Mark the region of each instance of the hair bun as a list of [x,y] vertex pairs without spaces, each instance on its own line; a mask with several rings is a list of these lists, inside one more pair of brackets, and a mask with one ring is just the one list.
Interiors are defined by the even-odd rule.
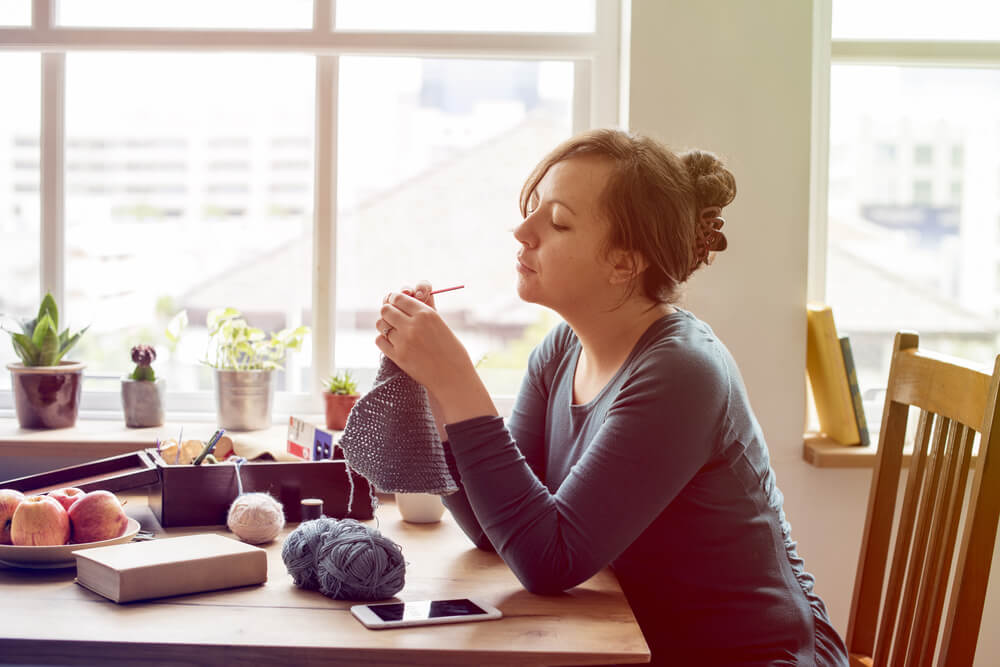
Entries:
[[723,208],[731,203],[736,195],[736,185],[734,176],[715,155],[707,151],[691,150],[680,156],[688,172],[694,186],[696,201],[696,208],[700,210],[709,207]]

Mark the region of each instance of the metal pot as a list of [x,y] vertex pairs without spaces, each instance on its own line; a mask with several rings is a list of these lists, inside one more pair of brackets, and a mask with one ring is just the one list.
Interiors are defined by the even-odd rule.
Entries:
[[165,420],[164,409],[166,385],[165,381],[161,379],[153,381],[139,381],[122,377],[121,392],[122,403],[126,426],[132,428],[162,426]]
[[268,429],[271,425],[271,414],[273,402],[273,393],[272,370],[239,371],[215,369],[216,383],[217,415],[218,426],[227,430],[242,431]]
[[56,366],[25,366],[21,363],[11,363],[7,365],[12,377],[12,385],[19,425],[26,429],[43,429],[66,428],[74,426],[78,415],[82,383],[82,374],[85,367],[83,363],[65,361]]

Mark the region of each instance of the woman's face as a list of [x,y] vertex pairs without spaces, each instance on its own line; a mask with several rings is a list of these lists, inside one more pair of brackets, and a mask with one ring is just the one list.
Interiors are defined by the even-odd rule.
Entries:
[[564,315],[585,303],[600,302],[611,287],[612,268],[605,255],[608,224],[598,201],[611,173],[612,163],[604,158],[576,157],[554,164],[539,183],[529,203],[527,217],[514,231],[514,237],[522,244],[517,256],[518,294],[523,300],[547,306]]

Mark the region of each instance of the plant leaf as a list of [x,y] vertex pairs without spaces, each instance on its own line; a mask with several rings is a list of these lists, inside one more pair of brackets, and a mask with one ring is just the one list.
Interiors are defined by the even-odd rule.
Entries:
[[12,341],[15,351],[20,358],[25,366],[36,366],[37,350],[34,346],[30,338],[24,334],[18,333],[11,333]]
[[[40,317],[36,326],[32,334],[32,341],[35,347],[40,349],[43,341],[50,331],[55,331],[52,320],[47,312]],[[58,343],[58,334],[56,334],[56,339]]]
[[189,323],[188,314],[186,310],[182,310],[173,317],[168,324],[166,330],[166,337],[171,343],[176,344],[179,340],[182,333]]
[[52,325],[47,313],[42,319],[36,330],[32,340],[38,349],[37,358],[37,365],[42,366],[55,366],[61,354],[60,353],[59,336],[56,330]]
[[35,328],[37,324],[38,318],[34,318],[30,320],[23,320],[21,324],[23,332],[30,338],[33,334]]
[[69,350],[73,348],[83,334],[89,329],[89,324],[87,327],[70,337],[60,349],[53,362],[53,365],[61,360]]
[[58,330],[59,315],[57,306],[54,298],[51,293],[47,293],[41,302],[37,317],[39,324],[46,314],[50,317],[54,330]]

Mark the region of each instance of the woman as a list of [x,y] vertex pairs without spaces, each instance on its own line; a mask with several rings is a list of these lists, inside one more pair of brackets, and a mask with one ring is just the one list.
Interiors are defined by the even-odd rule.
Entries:
[[706,323],[672,304],[680,284],[726,245],[720,212],[736,196],[733,176],[714,156],[697,150],[678,156],[651,140],[615,130],[596,130],[566,141],[540,162],[521,190],[520,207],[524,219],[513,233],[521,245],[516,265],[520,298],[555,309],[564,319],[534,351],[511,417],[504,424],[461,344],[436,312],[427,282],[385,297],[378,322],[378,349],[428,389],[433,410],[462,487],[444,501],[466,533],[480,548],[495,548],[529,591],[552,594],[576,586],[610,563],[616,573],[651,648],[654,664],[847,665],[846,652],[794,548],[764,441],[734,360]]

